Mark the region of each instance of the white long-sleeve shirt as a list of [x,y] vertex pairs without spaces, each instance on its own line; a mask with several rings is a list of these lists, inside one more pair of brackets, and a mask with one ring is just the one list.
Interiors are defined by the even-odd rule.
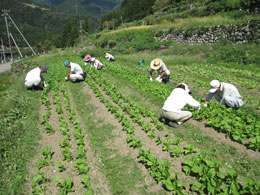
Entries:
[[100,64],[101,67],[102,66],[104,65],[97,59],[96,58],[94,62],[92,62],[91,66],[93,66],[96,70]]
[[70,69],[73,73],[74,74],[80,74],[78,75],[83,74],[83,71],[81,67],[79,67],[81,66],[75,63],[70,62],[70,67],[71,65]]
[[35,68],[28,72],[26,76],[25,81],[30,82],[38,81],[40,80],[44,81],[44,79],[41,74],[40,68],[38,67]]
[[165,102],[163,107],[162,109],[166,111],[174,112],[179,113],[182,111],[183,107],[187,104],[194,108],[198,108],[200,107],[200,103],[193,98],[188,92],[181,88],[175,88],[171,93],[170,95]]
[[214,96],[216,100],[220,102],[220,105],[223,105],[224,103],[224,101],[225,97],[229,96],[234,97],[239,99],[240,97],[241,99],[241,95],[239,93],[237,88],[233,85],[228,83],[222,82],[221,83],[220,91],[216,91],[215,93],[209,93],[206,98],[206,101],[210,101],[212,98]]

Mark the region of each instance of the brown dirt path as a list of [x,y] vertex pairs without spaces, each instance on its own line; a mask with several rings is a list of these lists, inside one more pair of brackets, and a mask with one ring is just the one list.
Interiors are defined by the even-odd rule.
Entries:
[[137,158],[138,154],[138,150],[130,148],[128,144],[126,142],[126,135],[122,130],[122,126],[107,109],[104,104],[100,102],[98,98],[97,98],[90,87],[86,84],[84,84],[82,91],[86,94],[90,95],[91,99],[89,103],[95,105],[96,109],[95,113],[94,114],[98,121],[98,118],[102,118],[105,122],[110,124],[114,127],[112,133],[116,138],[116,139],[106,143],[108,147],[112,148],[116,148],[121,155],[127,156],[129,155],[135,159],[138,168],[142,171],[144,180],[144,182],[145,183],[141,182],[136,186],[139,187],[143,186],[142,187],[146,186],[151,193],[154,193],[159,191],[163,188],[162,187],[161,185],[156,183],[147,170],[142,164],[138,163],[138,159]]
[[[86,152],[87,160],[88,165],[90,169],[89,170],[91,186],[92,186],[95,195],[96,194],[105,194],[107,195],[112,194],[107,180],[100,169],[100,160],[98,156],[93,153],[88,136],[87,131],[84,131],[85,127],[82,122],[80,124],[82,131],[86,133],[85,136],[85,140],[84,140]],[[71,92],[68,88],[68,93],[70,101],[71,108],[75,111],[76,115],[76,119],[82,121],[82,117],[77,113],[76,107],[73,101],[73,98],[71,94]]]

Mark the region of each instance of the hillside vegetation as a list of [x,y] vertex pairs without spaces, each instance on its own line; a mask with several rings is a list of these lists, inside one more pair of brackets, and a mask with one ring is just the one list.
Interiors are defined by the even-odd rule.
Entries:
[[[159,1],[155,0],[150,10],[153,15],[142,16],[135,21],[131,19],[123,25],[105,28],[100,32],[89,35],[71,37],[77,27],[77,21],[73,18],[65,25],[62,35],[68,42],[60,42],[61,49],[52,48],[44,55],[32,56],[13,64],[11,71],[0,75],[0,99],[2,103],[0,110],[0,157],[0,191],[4,194],[95,194],[223,194],[259,195],[260,184],[260,65],[259,29],[255,30],[260,20],[249,7],[242,17],[237,17],[239,9],[219,12],[202,17],[188,17],[187,9],[180,9],[171,17],[171,9],[178,9],[173,5],[185,6],[189,1],[161,1],[164,7],[155,7]],[[176,85],[183,82],[187,83],[192,92],[192,96],[201,103],[201,111],[186,107],[184,108],[193,112],[193,118],[176,129],[159,122],[162,105]],[[198,28],[202,34],[218,26],[234,26],[233,35],[241,31],[236,27],[246,28],[249,20],[254,24],[250,31],[252,39],[240,43],[223,38],[213,43],[194,43],[166,36],[179,33],[189,38]],[[212,100],[207,108],[202,107],[209,88],[209,82],[214,79],[234,84],[238,89],[245,104],[238,110],[219,105],[216,101]],[[26,73],[31,69],[42,64],[48,64],[48,73],[44,75],[48,86],[42,91],[33,92],[26,90],[23,83]],[[166,85],[158,82],[149,80],[150,61],[161,57],[171,72],[170,83]],[[69,70],[62,65],[66,59],[79,64],[87,74],[86,80],[79,83],[66,82],[64,78]],[[101,72],[84,65],[81,57],[89,53],[102,62],[105,68]],[[228,1],[195,1],[200,5],[221,5]],[[112,63],[103,58],[106,52],[113,54],[116,60]],[[142,66],[137,64],[142,59],[146,63]],[[130,1],[138,4],[144,1]],[[68,47],[74,45],[73,49]]]

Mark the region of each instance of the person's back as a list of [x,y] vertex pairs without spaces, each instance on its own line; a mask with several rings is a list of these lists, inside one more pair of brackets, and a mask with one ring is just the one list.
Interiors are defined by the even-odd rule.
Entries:
[[37,67],[33,69],[28,72],[25,79],[27,81],[33,81],[39,79],[40,81],[40,69],[41,68]]
[[75,74],[83,74],[83,71],[81,67],[79,67],[81,66],[75,63],[71,62],[70,63],[71,67],[71,71]]
[[230,96],[240,98],[241,96],[238,90],[234,85],[229,83],[221,82],[221,83],[223,86],[223,96],[230,95]]

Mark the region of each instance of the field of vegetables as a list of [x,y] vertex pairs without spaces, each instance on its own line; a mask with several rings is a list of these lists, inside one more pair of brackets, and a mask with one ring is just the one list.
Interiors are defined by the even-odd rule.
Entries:
[[[37,143],[36,153],[26,165],[27,173],[24,181],[23,194],[162,194],[259,194],[260,188],[260,108],[259,93],[260,69],[230,67],[225,65],[193,65],[169,64],[169,57],[163,58],[171,72],[170,84],[166,85],[149,81],[148,76],[149,65],[139,66],[131,60],[133,55],[118,55],[116,62],[108,62],[102,57],[98,58],[106,65],[103,71],[97,71],[83,65],[82,60],[78,54],[74,53],[58,54],[37,58],[32,58],[17,65],[49,62],[49,71],[45,76],[48,86],[41,92],[36,92],[39,97],[33,93],[32,99],[39,99],[38,107],[39,119],[37,130],[41,137]],[[187,83],[191,89],[195,98],[202,103],[207,94],[209,81],[216,78],[222,81],[229,82],[237,86],[245,103],[241,109],[237,110],[220,106],[214,101],[210,102],[208,108],[202,107],[201,111],[193,111],[194,118],[177,129],[166,126],[158,121],[163,103],[176,85],[181,82]],[[67,70],[63,65],[63,60],[70,60],[81,65],[87,74],[86,80],[80,83],[65,82],[64,78]],[[152,55],[142,54],[146,61],[152,60]],[[14,194],[18,191],[12,191],[6,187],[4,193]],[[2,186],[9,186],[1,179]],[[21,83],[20,90],[24,88]],[[30,92],[24,95],[30,96]]]

